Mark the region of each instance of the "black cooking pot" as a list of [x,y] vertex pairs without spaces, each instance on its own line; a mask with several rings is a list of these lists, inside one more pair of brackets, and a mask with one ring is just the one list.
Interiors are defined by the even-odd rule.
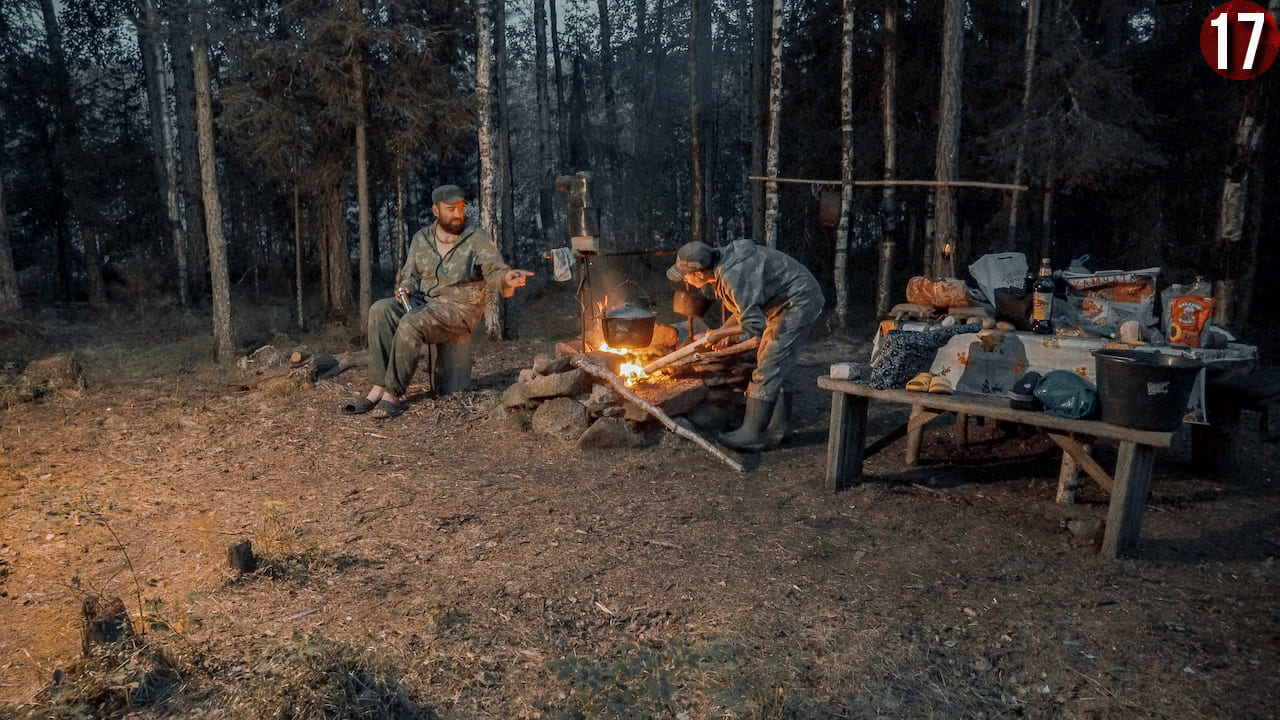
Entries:
[[611,347],[632,349],[648,347],[651,342],[656,320],[655,314],[649,310],[628,304],[609,310],[600,320],[605,343]]
[[688,317],[702,317],[708,309],[712,300],[700,292],[677,289],[673,294],[673,311],[677,314]]

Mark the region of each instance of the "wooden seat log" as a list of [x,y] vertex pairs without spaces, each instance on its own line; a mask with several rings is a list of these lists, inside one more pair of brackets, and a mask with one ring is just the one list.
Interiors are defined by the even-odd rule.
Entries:
[[[960,423],[972,418],[988,418],[1036,427],[1044,431],[1064,452],[1059,478],[1058,501],[1074,500],[1077,473],[1081,470],[1111,494],[1102,553],[1111,558],[1122,556],[1138,542],[1157,448],[1170,448],[1174,433],[1131,429],[1095,420],[1079,420],[1057,417],[1037,411],[1012,409],[1004,399],[978,395],[920,393],[898,389],[878,389],[851,381],[820,377],[817,386],[833,392],[827,454],[826,487],[834,492],[860,479],[865,460],[905,435],[907,439],[906,464],[917,464],[925,424],[945,412],[955,413]],[[907,423],[868,446],[866,432],[869,400],[911,406]],[[1119,441],[1115,474],[1109,474],[1090,454],[1094,437]]]

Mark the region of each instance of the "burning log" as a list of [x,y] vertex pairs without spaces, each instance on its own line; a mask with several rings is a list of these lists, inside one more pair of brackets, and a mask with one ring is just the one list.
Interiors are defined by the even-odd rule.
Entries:
[[[743,465],[726,454],[695,432],[677,423],[663,411],[642,398],[628,388],[623,380],[602,367],[579,355],[570,357],[570,363],[590,375],[604,381],[617,393],[632,403],[640,407],[674,433],[695,443],[739,472],[745,472]],[[732,334],[726,331],[721,337]]]
[[704,347],[709,346],[719,339],[741,333],[741,328],[738,324],[733,326],[723,327],[708,333],[702,338],[693,342],[650,363],[643,368],[643,373],[648,375],[681,359],[697,352]]

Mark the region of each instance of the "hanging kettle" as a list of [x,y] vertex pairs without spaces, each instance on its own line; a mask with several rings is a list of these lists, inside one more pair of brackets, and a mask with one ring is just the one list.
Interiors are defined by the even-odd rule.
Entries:
[[[605,343],[614,348],[637,349],[647,347],[651,343],[657,316],[653,311],[627,300],[627,301],[605,312],[601,319],[601,328]],[[627,285],[638,286],[628,280],[618,286],[614,291],[615,295],[622,295],[621,290]]]

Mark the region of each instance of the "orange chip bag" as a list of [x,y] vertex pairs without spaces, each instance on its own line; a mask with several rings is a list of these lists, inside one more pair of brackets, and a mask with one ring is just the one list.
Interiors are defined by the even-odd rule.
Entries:
[[1214,298],[1197,295],[1179,295],[1171,299],[1170,306],[1170,325],[1168,338],[1171,343],[1187,345],[1193,347],[1200,347],[1202,334],[1206,328],[1214,307]]

